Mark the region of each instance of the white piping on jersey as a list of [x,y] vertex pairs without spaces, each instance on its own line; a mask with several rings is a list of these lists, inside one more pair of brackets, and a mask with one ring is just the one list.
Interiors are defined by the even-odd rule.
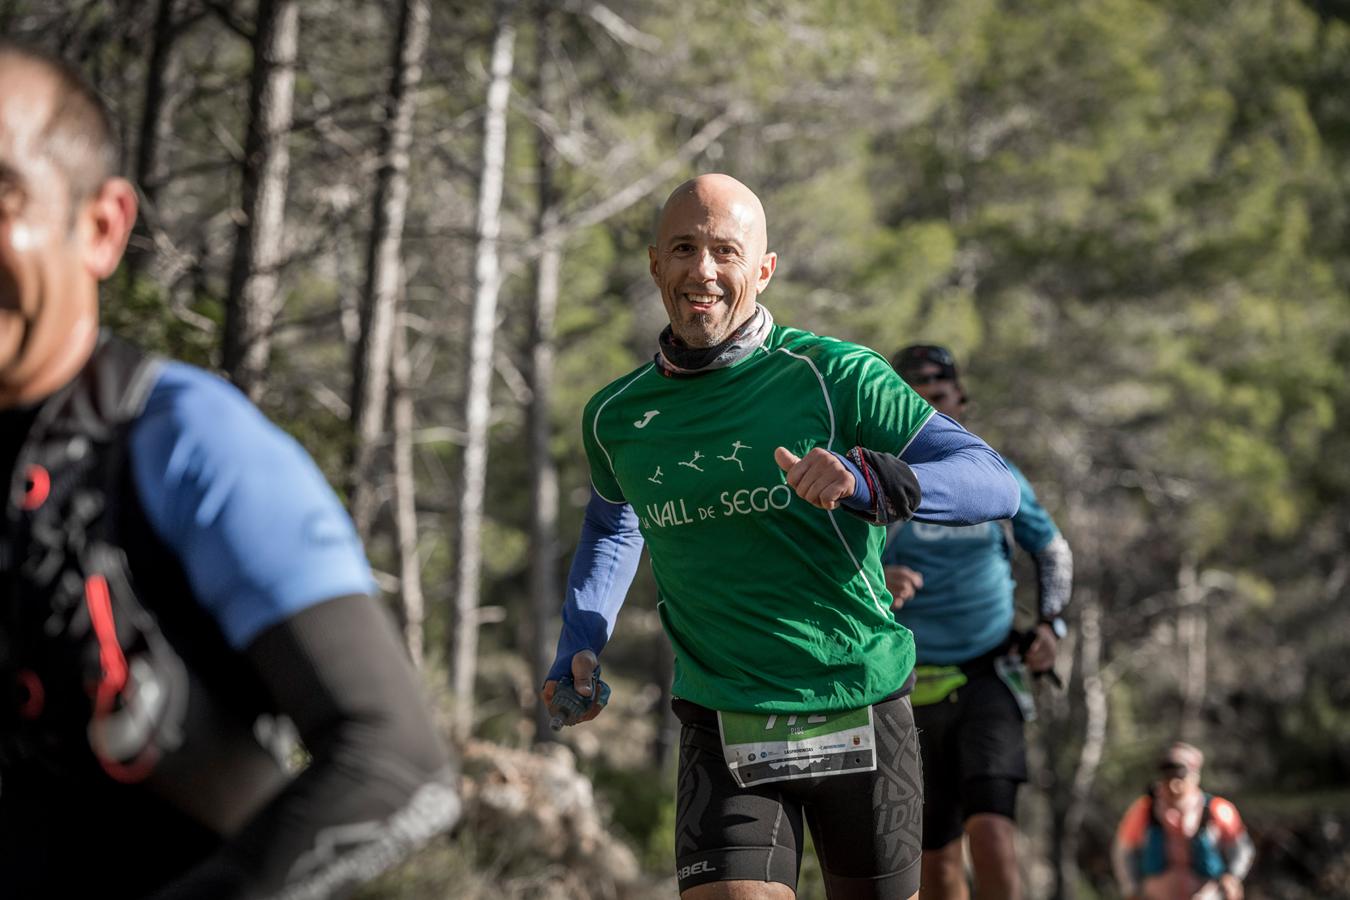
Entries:
[[[878,610],[886,614],[890,612],[880,600],[867,577],[865,570],[845,538],[836,520],[834,510],[827,510],[831,524],[839,540],[861,577],[870,597]],[[820,384],[830,422],[830,436],[825,449],[832,450],[836,429],[835,415],[826,382],[813,361],[808,357],[794,353],[780,346],[777,352],[782,352],[791,357],[804,361],[811,369]]]
[[[655,367],[655,363],[649,363],[631,379],[598,406],[592,422],[592,432],[595,442],[605,456],[611,475],[615,475],[614,466],[612,458],[600,438],[598,428],[599,418],[604,409],[608,404],[649,371]],[[605,498],[597,489],[596,493],[608,502],[614,505],[619,505],[627,501],[615,501]]]
[[604,496],[598,489],[592,480],[591,485],[592,491],[605,502],[616,506],[627,505],[627,500],[612,500]]
[[902,456],[907,450],[914,440],[926,425],[937,412],[936,409],[930,408],[929,413],[915,430],[907,442],[895,455]]

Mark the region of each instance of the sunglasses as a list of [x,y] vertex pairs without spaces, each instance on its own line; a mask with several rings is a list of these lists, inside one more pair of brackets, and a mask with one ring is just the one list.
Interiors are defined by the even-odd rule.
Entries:
[[940,381],[948,380],[952,380],[950,376],[939,371],[938,373],[931,373],[910,375],[904,376],[906,381],[911,385],[924,385]]
[[917,345],[905,349],[900,353],[899,361],[902,366],[919,362],[930,362],[945,366],[955,366],[954,356],[945,348],[935,345]]

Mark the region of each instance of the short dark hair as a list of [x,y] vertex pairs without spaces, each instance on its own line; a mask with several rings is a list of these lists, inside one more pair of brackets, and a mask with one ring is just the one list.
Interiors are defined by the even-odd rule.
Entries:
[[50,115],[40,134],[44,156],[58,167],[67,180],[72,206],[91,198],[108,179],[120,172],[120,155],[111,116],[102,99],[85,77],[73,66],[60,58],[30,46],[0,39],[0,62],[8,57],[36,66],[52,79],[56,91]]

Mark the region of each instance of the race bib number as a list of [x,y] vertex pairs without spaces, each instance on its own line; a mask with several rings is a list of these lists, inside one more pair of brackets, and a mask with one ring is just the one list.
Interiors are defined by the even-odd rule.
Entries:
[[724,758],[734,779],[743,787],[780,781],[872,771],[876,769],[875,732],[871,706],[859,710],[816,714],[790,714],[718,713]]

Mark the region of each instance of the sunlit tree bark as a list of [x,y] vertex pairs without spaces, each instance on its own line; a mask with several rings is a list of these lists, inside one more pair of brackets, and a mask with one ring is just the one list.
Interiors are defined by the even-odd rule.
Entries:
[[253,43],[254,57],[250,86],[249,123],[245,146],[241,216],[238,229],[226,304],[223,367],[232,379],[253,401],[263,393],[271,351],[271,330],[281,303],[278,294],[279,267],[284,255],[284,216],[290,161],[288,141],[292,120],[299,27],[298,0],[260,0]]

